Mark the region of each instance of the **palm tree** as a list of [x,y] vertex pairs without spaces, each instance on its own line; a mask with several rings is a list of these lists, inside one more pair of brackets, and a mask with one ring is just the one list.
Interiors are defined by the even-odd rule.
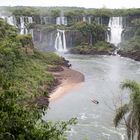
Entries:
[[123,120],[124,119],[127,131],[127,135],[129,140],[134,139],[134,135],[137,134],[137,140],[140,140],[140,84],[136,83],[138,82],[128,80],[128,81],[123,82],[121,85],[121,89],[125,89],[125,88],[130,90],[131,91],[130,94],[130,99],[128,103],[123,105],[124,106],[119,107],[116,111],[116,112],[113,122],[114,120],[114,124],[116,128],[120,123],[122,119]]

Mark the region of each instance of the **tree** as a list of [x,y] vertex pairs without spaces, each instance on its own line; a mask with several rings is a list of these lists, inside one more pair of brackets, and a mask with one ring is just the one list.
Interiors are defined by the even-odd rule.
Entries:
[[0,19],[0,41],[6,38],[7,39],[8,38],[12,40],[14,40],[17,34],[17,31],[15,27],[8,24],[9,23],[4,22],[4,20],[2,19]]
[[32,37],[29,33],[28,35],[18,35],[16,36],[17,42],[18,40],[21,44],[23,48],[24,47],[26,50],[26,54],[28,51],[27,50],[28,48],[32,48],[33,50],[34,45],[33,44]]
[[41,108],[40,108],[35,104],[29,104],[21,103],[21,100],[25,99],[24,98],[24,92],[19,89],[8,89],[11,87],[7,84],[8,82],[7,80],[5,83],[6,85],[3,84],[3,91],[0,91],[0,140],[49,140],[66,140],[65,133],[66,130],[68,130],[67,126],[74,123],[76,119],[72,119],[67,122],[59,122],[55,123],[42,120],[42,114],[46,113],[45,112],[45,107]]
[[105,37],[105,33],[107,29],[105,26],[101,25],[98,24],[94,22],[95,23],[90,24],[86,22],[78,22],[71,28],[76,29],[77,29],[83,36],[86,40],[88,44],[92,45],[98,41],[104,41]]
[[123,82],[121,86],[121,89],[125,89],[125,88],[130,90],[131,91],[130,94],[130,101],[126,104],[125,104],[117,109],[116,112],[114,119],[114,124],[116,128],[120,123],[122,119],[123,120],[124,119],[127,131],[127,135],[129,140],[132,139],[132,140],[134,139],[134,135],[137,134],[137,140],[140,140],[140,86],[137,82],[133,81],[128,81],[130,80]]
[[17,34],[13,28],[13,27],[4,22],[5,21],[0,20],[0,28],[3,30],[0,30],[0,140],[66,140],[65,130],[68,130],[68,125],[75,124],[75,119],[72,119],[66,122],[56,122],[44,121],[42,117],[45,113],[49,103],[48,98],[48,88],[53,84],[54,78],[51,74],[48,73],[47,69],[49,64],[55,65],[59,63],[60,65],[63,61],[62,58],[58,58],[57,55],[50,53],[47,58],[43,53],[36,51],[29,55],[22,50],[21,43],[23,46],[30,44],[31,40],[31,36],[17,36]]
[[16,16],[32,16],[39,15],[39,10],[37,8],[33,7],[29,7],[17,6],[18,7],[13,7],[11,10],[12,14]]
[[51,16],[56,18],[56,17],[60,16],[61,11],[57,9],[53,10],[51,10]]

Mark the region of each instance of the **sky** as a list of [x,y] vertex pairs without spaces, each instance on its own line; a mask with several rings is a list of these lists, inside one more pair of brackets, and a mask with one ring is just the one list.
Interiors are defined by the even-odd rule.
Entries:
[[140,0],[0,0],[0,6],[45,6],[43,7],[48,6],[74,6],[78,7],[93,8],[104,8],[102,7],[107,8],[140,8]]

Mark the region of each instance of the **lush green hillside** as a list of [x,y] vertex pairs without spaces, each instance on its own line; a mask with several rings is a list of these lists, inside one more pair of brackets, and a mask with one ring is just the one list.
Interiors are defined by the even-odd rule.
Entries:
[[1,26],[0,35],[0,140],[57,140],[62,140],[66,139],[64,134],[68,124],[72,124],[75,122],[75,118],[67,122],[46,122],[42,120],[42,116],[47,108],[49,102],[48,99],[48,92],[54,85],[56,81],[52,74],[49,73],[48,70],[50,66],[64,65],[65,62],[63,58],[61,58],[54,54],[50,53],[44,54],[38,51],[33,48],[33,44],[30,36],[25,35],[17,35],[15,28],[0,20],[0,28]]

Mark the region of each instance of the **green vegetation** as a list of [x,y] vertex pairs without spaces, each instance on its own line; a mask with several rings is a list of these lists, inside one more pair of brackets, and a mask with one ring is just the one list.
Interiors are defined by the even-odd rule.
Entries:
[[17,35],[15,28],[9,25],[2,20],[0,20],[0,28],[1,26],[0,35],[0,140],[61,140],[65,140],[66,138],[65,131],[68,130],[68,125],[75,124],[75,119],[72,119],[66,122],[47,122],[42,119],[42,115],[44,115],[49,103],[48,98],[48,92],[55,82],[53,75],[48,72],[49,66],[55,66],[64,64],[64,59],[59,57],[53,53],[44,54],[34,49],[33,46],[31,48],[32,43],[31,36]]
[[[46,27],[46,25],[37,24],[33,26],[31,24],[32,28],[35,28],[41,31],[45,32],[49,32],[53,31],[57,29],[58,26],[59,28],[59,26],[55,24],[50,24],[49,26],[49,23]],[[29,26],[29,28],[30,28],[30,27]]]
[[[140,39],[138,39],[140,36],[140,18],[134,18],[133,21],[132,19],[130,24],[132,25],[128,28],[126,27],[127,28],[123,31],[124,37],[124,41],[130,40],[130,43],[134,41],[131,40],[135,39],[137,43],[137,41]],[[126,43],[124,42],[124,44],[128,44]],[[128,42],[129,44],[129,41]],[[132,45],[133,47],[133,44]]]
[[97,42],[97,43],[93,45],[83,44],[74,48],[71,49],[72,54],[73,53],[80,54],[94,54],[92,55],[97,54],[103,55],[110,54],[108,55],[112,54],[113,50],[114,52],[114,46],[113,46],[109,43],[102,41],[101,41]]
[[122,83],[121,88],[124,89],[125,89],[125,88],[130,90],[131,91],[130,94],[130,101],[126,104],[125,104],[116,110],[116,113],[114,119],[114,124],[116,128],[120,123],[122,119],[123,121],[124,119],[125,123],[127,130],[127,135],[129,140],[132,139],[132,140],[134,139],[134,135],[137,134],[137,140],[140,140],[140,86],[137,82],[133,81],[124,81],[126,82]]
[[56,17],[60,15],[61,11],[65,12],[64,13],[64,15],[68,16],[70,18],[76,17],[76,16],[80,18],[80,16],[87,15],[100,16],[104,17],[119,16],[127,16],[140,15],[140,8],[123,9],[111,9],[103,8],[99,9],[91,8],[88,9],[80,7],[29,7],[18,6],[14,7],[0,7],[3,9],[7,10],[11,12],[15,15],[19,16],[24,15],[22,16],[32,15],[30,16],[37,15],[46,15]]
[[121,50],[123,50],[124,52],[128,52],[132,51],[130,52],[136,51],[140,51],[140,36],[136,36],[131,38],[130,39],[125,41],[125,42],[122,43],[122,47]]
[[17,35],[16,37],[17,41],[19,41],[21,43],[22,47],[29,47],[33,48],[32,36],[30,34],[28,35]]
[[6,10],[10,10],[8,11],[12,12],[13,15],[18,16],[35,16],[39,14],[39,10],[37,8],[29,7],[17,6],[13,8],[11,6],[10,8],[6,7]]
[[91,45],[95,44],[97,41],[101,41],[105,40],[105,33],[107,29],[105,26],[101,25],[98,24],[94,22],[95,23],[90,24],[86,22],[77,22],[72,28],[75,30],[77,30],[82,34],[85,39],[85,41],[89,41],[88,42],[84,42],[82,43],[87,43]]
[[123,35],[123,40],[121,44],[121,49],[119,50],[119,54],[123,55],[121,56],[129,57],[135,60],[140,61],[140,19],[138,18],[137,18],[131,21],[131,27],[127,28],[126,26],[126,28],[123,32],[124,36]]

